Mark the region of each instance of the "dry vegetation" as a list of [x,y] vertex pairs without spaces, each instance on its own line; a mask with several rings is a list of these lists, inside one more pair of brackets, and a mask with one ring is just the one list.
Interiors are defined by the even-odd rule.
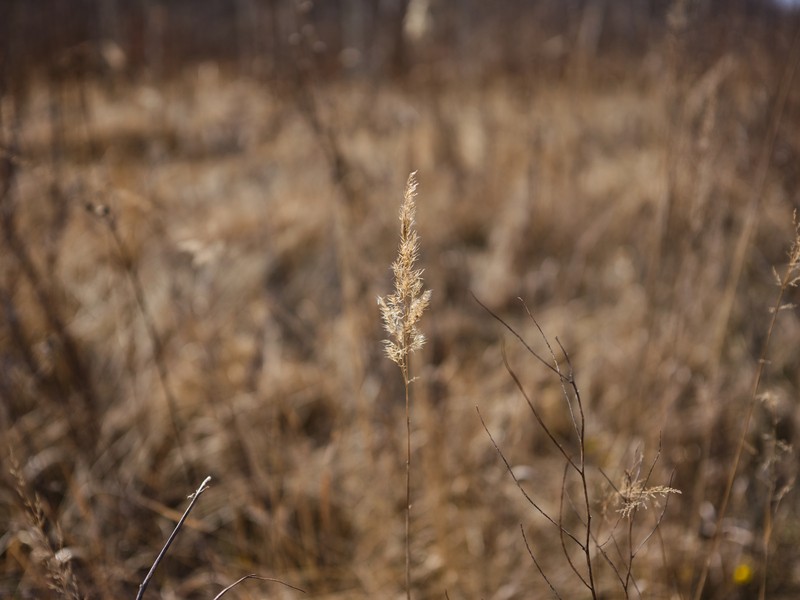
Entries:
[[[342,73],[305,19],[325,19],[299,11],[283,70],[260,62],[214,61],[187,60],[171,71],[133,65],[128,72],[73,70],[75,55],[22,77],[6,44],[0,120],[0,457],[0,598],[133,597],[193,491],[208,474],[212,479],[150,583],[149,597],[210,598],[248,572],[279,579],[308,593],[273,582],[246,580],[228,598],[399,598],[405,596],[406,390],[411,382],[410,585],[413,598],[564,598],[792,598],[800,594],[800,520],[796,488],[800,324],[789,254],[796,232],[791,216],[800,203],[800,50],[797,18],[748,13],[751,3],[715,19],[704,2],[674,2],[641,27],[633,43],[592,37],[612,27],[615,3],[579,2],[560,21],[487,18],[483,27],[441,9],[443,22],[469,31],[409,45],[396,73]],[[428,341],[414,356],[413,380],[385,360],[381,314],[374,299],[391,291],[404,182],[415,169],[419,180],[416,221],[430,306],[418,324]]]

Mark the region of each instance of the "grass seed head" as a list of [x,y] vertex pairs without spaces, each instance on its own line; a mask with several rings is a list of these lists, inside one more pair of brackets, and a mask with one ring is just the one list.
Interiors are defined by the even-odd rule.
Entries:
[[415,172],[411,172],[407,182],[399,216],[401,227],[400,241],[397,258],[392,265],[395,283],[394,292],[377,300],[389,339],[384,341],[387,356],[401,368],[406,379],[408,378],[408,356],[423,346],[425,338],[416,325],[430,302],[431,290],[424,290],[422,275],[424,270],[415,268],[419,250],[419,238],[415,229],[416,197],[417,182]]

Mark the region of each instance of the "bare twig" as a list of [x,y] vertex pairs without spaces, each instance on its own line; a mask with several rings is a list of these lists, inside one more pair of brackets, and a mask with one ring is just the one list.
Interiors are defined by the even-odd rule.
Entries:
[[553,525],[561,530],[562,533],[568,537],[578,545],[582,547],[581,543],[577,537],[567,530],[563,528],[561,524],[557,522],[540,507],[523,488],[521,483],[514,473],[511,466],[486,425],[479,408],[476,406],[477,413],[483,427],[490,439],[495,449],[503,461],[509,473],[517,486],[529,504],[547,520]]
[[555,368],[546,360],[533,350],[521,336],[505,321],[498,315],[490,309],[477,298],[473,292],[472,295],[473,299],[487,312],[496,320],[509,330],[523,345],[529,352],[533,356],[543,365],[550,370],[561,377],[559,371]]
[[[566,387],[568,380],[562,374],[558,360],[547,337],[539,323],[532,313],[527,305],[522,298],[519,298],[527,314],[538,330],[550,354],[556,371],[559,375],[561,388],[569,411],[574,430],[578,435],[579,429],[575,416],[572,404],[568,393]],[[574,384],[574,380],[569,382]]]
[[[559,501],[559,516],[558,520],[562,533],[560,540],[562,551],[571,569],[587,589],[592,589],[590,584],[582,575],[575,565],[567,549],[563,535],[563,515],[564,499],[569,496],[566,491],[566,485],[568,470],[567,465],[565,465],[562,477],[560,498]],[[577,540],[576,542],[583,550],[583,543]]]
[[141,600],[148,585],[154,574],[156,569],[165,556],[168,550],[201,494],[207,490],[211,477],[208,475],[194,493],[190,496],[191,501],[161,550],[158,555],[149,571],[139,588],[136,598],[136,600]]
[[566,451],[561,443],[555,437],[543,420],[523,386],[519,378],[509,364],[507,356],[504,343],[501,347],[502,358],[505,367],[518,389],[525,399],[534,417],[550,440],[564,457],[569,465],[580,473],[580,468]]
[[555,596],[560,600],[561,598],[557,591],[544,572],[543,569],[537,560],[530,546],[524,531],[524,527],[520,523],[520,529],[524,543],[529,554],[537,569],[544,580],[548,585]]
[[[585,433],[586,420],[582,400],[574,375],[574,370],[569,353],[565,349],[558,337],[555,337],[556,342],[563,353],[569,370],[566,380],[572,389],[579,410],[580,422],[579,436],[580,466],[579,471],[586,514],[586,530],[585,543],[583,547],[592,597],[596,600],[597,596],[594,583],[594,576],[590,545],[592,537],[592,514],[586,474]],[[558,365],[556,362],[556,369],[561,380],[565,380]],[[569,398],[565,391],[565,399],[569,404]]]

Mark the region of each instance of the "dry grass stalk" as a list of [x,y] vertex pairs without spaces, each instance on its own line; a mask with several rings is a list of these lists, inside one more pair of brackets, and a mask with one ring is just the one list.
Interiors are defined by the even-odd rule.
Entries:
[[226,595],[229,591],[248,580],[256,580],[277,583],[279,583],[289,588],[305,594],[305,590],[291,585],[275,578],[264,577],[254,574],[249,574],[242,577],[222,590],[220,593],[215,596],[213,600],[219,600],[222,596]]
[[410,587],[410,486],[411,440],[410,405],[409,387],[412,380],[409,355],[423,346],[425,339],[417,327],[417,323],[430,302],[431,290],[423,290],[422,270],[415,267],[419,251],[419,238],[415,229],[416,197],[416,172],[412,172],[408,178],[400,211],[401,232],[398,255],[392,266],[395,282],[395,291],[391,294],[377,299],[384,325],[390,337],[385,342],[385,349],[388,357],[400,367],[403,376],[405,389],[407,446],[406,467],[406,521],[405,526],[406,566],[405,573],[407,598],[411,598]]
[[[585,580],[587,571],[577,550],[591,549],[601,595],[620,596],[613,575],[636,596],[632,563],[646,597],[690,597],[709,547],[714,517],[701,508],[721,496],[745,417],[752,374],[749,347],[762,341],[765,328],[749,307],[765,305],[761,268],[782,251],[774,234],[793,195],[796,122],[770,118],[770,96],[789,53],[791,18],[751,29],[736,9],[708,26],[690,6],[677,2],[671,30],[653,36],[654,15],[636,9],[649,61],[599,55],[583,82],[562,74],[570,51],[563,29],[581,23],[566,10],[553,28],[506,9],[457,33],[471,43],[465,62],[483,53],[503,62],[484,80],[479,60],[454,79],[459,63],[425,58],[446,48],[423,39],[411,52],[423,61],[413,77],[396,81],[380,78],[382,20],[387,6],[361,17],[358,76],[343,78],[334,10],[318,5],[297,28],[299,58],[317,61],[303,68],[282,40],[278,57],[262,49],[258,60],[277,67],[266,82],[239,77],[216,59],[154,85],[88,80],[86,112],[78,108],[81,80],[6,79],[0,130],[2,226],[13,225],[0,278],[2,361],[0,423],[24,460],[27,489],[42,493],[46,533],[57,552],[56,513],[80,561],[70,560],[83,594],[102,597],[132,596],[154,557],[143,514],[154,509],[175,523],[181,515],[147,497],[185,495],[168,418],[152,430],[144,427],[160,397],[148,327],[134,296],[138,285],[168,350],[161,359],[180,406],[180,428],[192,456],[244,494],[220,515],[233,524],[201,548],[209,564],[250,568],[259,559],[277,572],[295,572],[317,597],[382,597],[399,584],[400,556],[374,551],[385,544],[384,519],[393,508],[367,478],[400,458],[378,440],[386,413],[372,404],[381,387],[362,340],[375,337],[360,311],[363,293],[387,265],[372,260],[385,248],[377,218],[392,164],[405,155],[437,168],[435,213],[448,216],[425,236],[426,249],[437,248],[437,293],[442,295],[425,412],[414,419],[447,427],[413,459],[431,456],[424,498],[415,498],[414,547],[425,550],[425,565],[414,556],[414,595],[463,597],[588,595],[557,548],[566,546]],[[587,397],[587,463],[593,497],[589,546],[580,483],[580,406],[558,401],[558,381],[508,355],[546,432],[511,421],[519,408],[507,402],[503,363],[485,352],[493,337],[463,297],[471,285],[502,314],[511,295],[530,297],[553,330],[569,327]],[[778,596],[798,584],[791,569],[792,493],[776,513],[782,479],[751,504],[737,483],[750,484],[757,459],[747,449],[736,476],[730,511],[753,538],[746,546],[723,539],[703,596],[751,595],[757,581],[736,592],[726,575],[743,551],[752,562],[751,575]],[[531,440],[537,462],[520,483],[566,532],[532,513],[517,551],[504,552],[516,509],[492,477],[503,463],[485,460],[485,436],[461,398],[491,397],[498,446]],[[667,462],[686,494],[624,515],[597,505],[597,494],[624,502],[617,465],[633,439],[649,448],[663,422]],[[23,534],[1,548],[0,596],[48,595],[46,572],[23,509],[11,508],[13,485],[0,498],[0,512]],[[119,203],[120,234],[154,220],[128,242],[133,274],[73,210],[100,183],[107,194],[138,197]],[[770,387],[794,390],[797,313],[787,312],[771,342]],[[211,591],[212,573],[186,578],[187,556],[160,564],[166,586],[182,597]],[[261,3],[253,27],[268,26],[284,41],[294,26],[289,1]],[[761,198],[749,248],[764,243],[763,260],[748,260],[739,274],[738,247],[753,196]],[[99,404],[83,417],[84,383],[61,338],[63,325],[78,350]],[[496,49],[497,31],[510,41],[552,39],[530,73],[519,44]],[[654,534],[664,558],[636,549],[668,502],[682,505]],[[761,153],[752,141],[778,132],[775,148]],[[26,10],[13,11],[3,23],[10,34]],[[429,15],[444,27],[459,8]],[[504,293],[489,285],[502,262]],[[318,39],[328,41],[332,52],[310,55]],[[598,465],[615,470],[607,492]],[[20,27],[7,46],[18,50],[26,31]],[[736,292],[730,320],[726,316],[728,286]],[[721,399],[741,396],[745,402],[736,410]],[[797,111],[796,99],[787,93],[786,116]],[[225,398],[237,420],[232,423],[219,402]],[[638,492],[670,480],[645,480]],[[65,204],[53,205],[50,184]],[[234,430],[247,451],[237,454]],[[306,80],[290,85],[298,68]]]
[[47,522],[41,500],[36,493],[32,499],[27,491],[27,485],[20,466],[11,452],[9,471],[14,481],[14,488],[23,508],[29,524],[33,546],[34,555],[39,557],[45,570],[48,587],[64,598],[78,600],[82,599],[70,562],[73,553],[64,545],[60,530],[56,528],[56,539],[59,549],[55,549],[46,530]]
[[[196,491],[189,495],[190,502],[156,558],[144,580],[140,585],[137,593],[136,600],[141,600],[157,568],[164,558],[169,548],[184,524],[199,498],[201,494],[208,490],[211,477],[207,476],[196,490]],[[287,587],[302,593],[307,593],[302,589],[291,585],[278,579],[262,576],[255,574],[249,574],[239,578],[233,583],[227,586],[213,598],[217,600],[228,593],[229,591],[248,580],[257,580],[269,582],[279,583]]]
[[208,475],[194,493],[189,496],[191,500],[190,503],[165,543],[162,549],[159,553],[152,566],[139,588],[136,599],[139,600],[143,597],[144,593],[158,566],[165,556],[168,550],[187,518],[201,494],[207,490],[211,477]]

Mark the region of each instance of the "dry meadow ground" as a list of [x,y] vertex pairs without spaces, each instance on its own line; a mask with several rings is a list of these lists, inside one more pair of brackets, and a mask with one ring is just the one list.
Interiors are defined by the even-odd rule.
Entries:
[[[703,598],[790,598],[800,594],[800,523],[795,478],[800,325],[796,308],[787,307],[769,324],[795,236],[792,213],[800,202],[800,86],[793,74],[800,50],[781,36],[738,39],[700,58],[667,34],[639,56],[568,54],[550,71],[473,73],[436,62],[397,78],[313,77],[306,70],[294,83],[247,76],[222,63],[191,64],[164,78],[31,80],[23,93],[2,95],[2,218],[0,352],[0,597],[132,597],[202,477],[213,478],[149,586],[153,598],[210,598],[243,574],[256,573],[305,589],[306,596],[277,583],[249,581],[228,594],[241,598],[404,598],[405,424],[402,376],[384,355],[377,297],[390,293],[399,232],[398,212],[408,172],[418,171],[417,224],[424,281],[434,294],[420,325],[428,341],[413,358],[411,573],[413,598],[542,599],[552,593],[531,559],[532,553],[561,598],[590,598],[584,554],[524,498],[482,425],[476,407],[524,491],[568,532],[585,532],[584,482],[593,516],[591,550],[596,597],[692,598],[705,562],[710,565]],[[585,412],[585,438],[580,445],[558,376],[535,359],[475,298],[518,332],[539,355],[551,357],[526,305],[551,342],[563,369],[567,351]],[[504,356],[552,436],[543,431],[504,363]],[[560,449],[586,462],[585,478],[567,469]],[[742,454],[729,495],[726,486],[746,424]],[[781,303],[798,299],[788,285]],[[682,493],[656,493],[666,485]]]

